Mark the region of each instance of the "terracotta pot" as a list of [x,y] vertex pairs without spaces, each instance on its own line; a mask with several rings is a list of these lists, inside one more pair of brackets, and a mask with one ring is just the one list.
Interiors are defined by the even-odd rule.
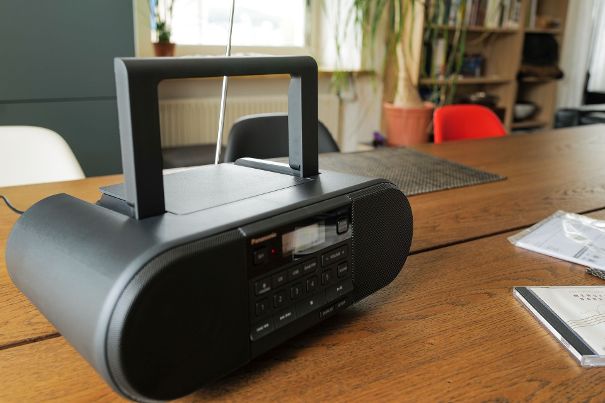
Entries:
[[389,145],[396,146],[406,146],[428,142],[428,130],[432,117],[434,106],[430,103],[425,103],[424,108],[404,108],[395,106],[389,103],[384,103],[383,108],[387,126],[387,141]]
[[157,43],[153,43],[154,47],[154,51],[155,55],[159,57],[174,56],[175,50],[175,44],[170,42],[155,42]]

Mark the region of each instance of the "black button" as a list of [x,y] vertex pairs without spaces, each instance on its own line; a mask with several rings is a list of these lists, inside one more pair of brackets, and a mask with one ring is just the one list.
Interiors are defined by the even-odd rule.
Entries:
[[254,324],[252,327],[250,336],[252,341],[258,340],[260,338],[271,332],[274,328],[272,319],[268,319]]
[[319,314],[320,318],[323,318],[330,315],[330,314],[334,313],[334,305],[330,305],[330,306],[324,308],[320,310]]
[[306,290],[308,293],[313,291],[317,288],[318,284],[318,277],[316,276],[312,276],[306,280]]
[[345,295],[353,290],[353,285],[351,280],[346,280],[326,289],[326,297],[327,301],[331,301],[341,297]]
[[290,268],[288,271],[288,275],[289,279],[295,279],[301,276],[302,276],[302,266],[297,266]]
[[282,327],[296,319],[296,314],[294,309],[290,308],[283,311],[278,314],[274,317],[274,321],[276,326],[276,328],[278,328]]
[[348,268],[348,264],[349,263],[345,262],[340,264],[337,266],[337,277],[340,278],[347,276],[349,272]]
[[315,271],[317,267],[317,260],[315,259],[306,262],[301,265],[303,273],[304,274],[308,274]]
[[292,285],[290,289],[290,293],[291,299],[295,299],[299,298],[302,294],[303,290],[303,287],[301,283],[297,283],[297,284]]
[[342,234],[348,231],[348,225],[349,225],[347,217],[340,217],[337,221],[337,234]]
[[271,286],[268,277],[267,279],[263,279],[255,282],[254,284],[255,292],[256,295],[262,295],[271,290]]
[[260,316],[267,312],[269,308],[268,303],[268,299],[266,298],[256,302],[255,308],[256,316]]
[[347,254],[347,249],[346,245],[345,245],[338,248],[328,252],[326,254],[322,255],[322,266],[327,266],[333,263],[338,260],[345,258]]
[[297,307],[297,312],[299,317],[307,314],[320,307],[324,302],[324,296],[322,292],[312,297],[307,298],[299,303]]
[[275,274],[272,278],[273,289],[274,288],[276,288],[285,283],[287,278],[286,275],[286,271]]
[[335,310],[340,310],[346,308],[346,307],[348,304],[348,298],[345,298],[337,302],[334,306],[335,306]]
[[253,252],[253,256],[254,264],[257,265],[264,264],[268,259],[268,251],[266,247],[265,247],[257,249]]
[[322,285],[326,285],[332,282],[334,278],[334,270],[333,268],[322,272],[321,277],[321,283]]
[[277,308],[281,306],[285,303],[287,298],[287,294],[285,290],[283,290],[274,294],[273,299],[273,304],[275,308]]

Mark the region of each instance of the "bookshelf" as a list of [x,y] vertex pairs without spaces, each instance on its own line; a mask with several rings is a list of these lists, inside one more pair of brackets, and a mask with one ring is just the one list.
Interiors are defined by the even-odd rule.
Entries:
[[[488,8],[488,3],[499,3],[502,8],[500,17],[487,23],[485,19],[477,19],[476,10],[470,10],[468,16],[461,12],[457,17],[452,14],[443,21],[433,21],[425,26],[424,9],[417,11],[414,20],[422,23],[416,23],[409,34],[415,45],[409,55],[412,61],[412,79],[425,94],[438,86],[456,83],[456,97],[482,91],[498,97],[496,107],[502,112],[504,124],[508,131],[548,128],[553,126],[557,83],[555,79],[531,77],[520,79],[516,78],[522,63],[523,46],[526,34],[546,34],[553,35],[559,44],[559,55],[563,37],[565,20],[567,12],[567,0],[451,0],[452,5],[465,2],[473,7],[475,2],[485,2],[484,7]],[[465,55],[480,55],[483,59],[483,69],[479,76],[459,76],[455,78],[435,74],[424,57],[429,52],[424,50],[426,38],[430,36],[427,30],[450,33],[444,35],[451,41],[456,22],[465,28]],[[514,121],[514,106],[517,100],[532,102],[538,106],[539,110],[532,118],[522,121]],[[555,26],[543,24],[547,16],[559,22]],[[513,8],[516,3],[518,8],[515,15]],[[508,21],[509,16],[515,16],[514,20]],[[507,18],[504,15],[504,9],[508,10]]]
[[[470,77],[463,77],[455,79],[457,85],[470,85],[493,84],[504,84],[510,81],[506,78],[495,75],[490,75],[492,76]],[[422,85],[440,85],[450,83],[454,81],[454,78],[420,78],[419,82],[421,86]]]
[[[469,25],[464,28],[469,32],[483,32],[504,33],[508,33],[512,34],[517,33],[518,29],[517,28],[495,27],[490,27],[471,25]],[[434,24],[430,27],[437,29],[443,30],[444,29],[451,30],[455,30],[455,26],[439,24]]]
[[[517,100],[534,102],[539,108],[537,114],[527,121],[512,122],[511,129],[529,129],[533,130],[538,129],[552,128],[554,124],[554,116],[556,109],[556,101],[557,79],[547,78],[525,77],[518,82],[517,95]],[[568,0],[526,0],[528,13],[535,9],[535,17],[527,16],[528,23],[524,25],[524,36],[528,34],[552,34],[557,41],[560,55],[568,6]],[[551,18],[560,22],[554,27],[546,26],[543,20]],[[535,21],[532,26],[531,21]]]

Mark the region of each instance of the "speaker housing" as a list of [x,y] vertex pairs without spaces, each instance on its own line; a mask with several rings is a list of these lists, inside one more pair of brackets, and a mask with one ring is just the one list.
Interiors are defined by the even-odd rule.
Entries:
[[[390,183],[378,183],[356,191],[325,197],[323,201],[300,207],[260,220],[241,221],[235,228],[195,239],[161,239],[161,233],[172,232],[171,224],[155,222],[141,227],[140,222],[103,207],[90,204],[66,195],[53,196],[37,203],[22,216],[12,230],[7,249],[7,263],[11,278],[63,335],[120,394],[135,400],[165,400],[180,397],[244,365],[254,358],[318,322],[293,322],[270,337],[250,342],[248,285],[246,255],[247,232],[257,227],[257,233],[267,233],[273,227],[340,206],[351,205],[351,256],[354,303],[390,283],[400,271],[408,254],[412,237],[412,215],[406,197]],[[324,172],[322,180],[332,173]],[[198,220],[189,220],[194,226]]]
[[[126,183],[102,189],[102,197],[95,205],[61,193],[37,202],[20,217],[10,233],[5,254],[11,279],[115,391],[128,398],[145,402],[179,398],[241,367],[253,359],[389,284],[399,274],[410,250],[414,223],[407,198],[391,182],[317,169],[316,137],[316,114],[300,116],[300,111],[312,111],[317,65],[309,58],[282,58],[150,60],[116,61]],[[155,157],[161,158],[159,151],[142,142],[144,123],[132,121],[136,115],[148,118],[140,98],[149,95],[148,80],[159,83],[159,77],[194,76],[198,73],[224,75],[221,66],[228,65],[227,73],[248,73],[248,65],[255,73],[292,71],[300,80],[292,85],[292,109],[301,108],[292,122],[291,144],[293,151],[288,165],[253,160],[195,168],[163,176]],[[263,306],[264,302],[297,288],[302,295],[287,295],[287,303],[279,308]],[[159,137],[157,121],[149,128]],[[300,86],[310,81],[311,89]],[[292,240],[294,252],[286,246]],[[154,179],[145,182],[146,173]]]

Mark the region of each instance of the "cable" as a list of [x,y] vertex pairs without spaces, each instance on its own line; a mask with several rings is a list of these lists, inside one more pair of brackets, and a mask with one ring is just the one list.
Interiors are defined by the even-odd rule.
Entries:
[[0,195],[0,198],[4,201],[8,208],[14,212],[15,213],[20,215],[24,213],[24,211],[22,211],[14,207],[10,202],[4,195]]

